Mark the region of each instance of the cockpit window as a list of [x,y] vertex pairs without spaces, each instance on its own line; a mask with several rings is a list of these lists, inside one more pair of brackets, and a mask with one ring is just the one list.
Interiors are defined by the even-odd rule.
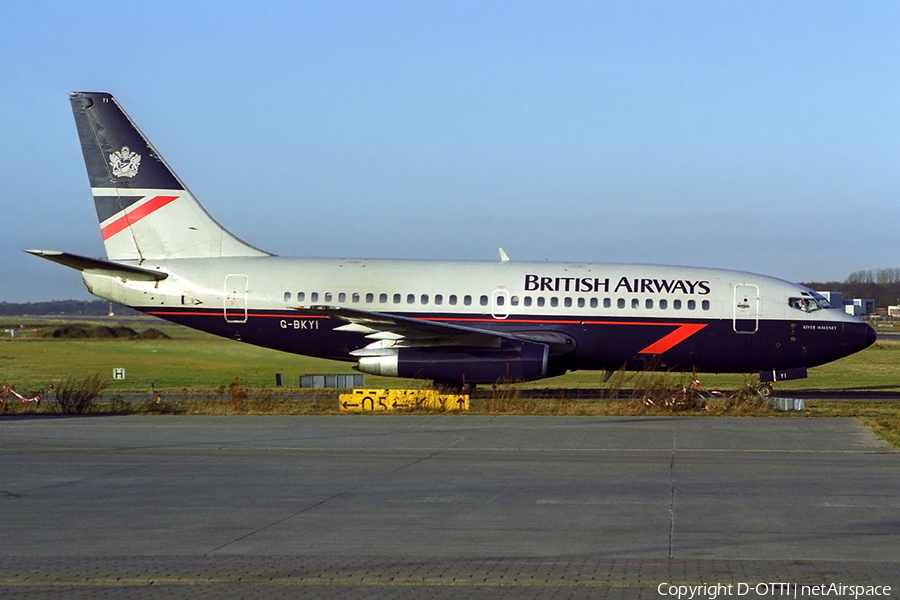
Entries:
[[834,308],[827,299],[823,296],[817,293],[813,293],[812,295],[820,308]]
[[789,297],[789,304],[792,308],[809,313],[820,309],[831,308],[831,307],[827,300],[822,296],[809,294],[804,292],[801,297]]

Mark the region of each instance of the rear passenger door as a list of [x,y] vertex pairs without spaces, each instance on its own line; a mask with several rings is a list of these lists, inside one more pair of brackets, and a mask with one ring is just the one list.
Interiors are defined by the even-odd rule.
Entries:
[[223,311],[226,322],[233,323],[243,323],[247,321],[248,276],[241,274],[226,275],[224,289],[224,304]]

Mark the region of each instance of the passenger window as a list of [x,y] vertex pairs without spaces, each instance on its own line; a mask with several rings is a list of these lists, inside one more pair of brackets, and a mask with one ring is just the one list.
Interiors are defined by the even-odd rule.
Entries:
[[682,306],[682,301],[679,299],[677,299],[673,301],[673,308],[676,310],[681,310]]
[[297,301],[299,302],[303,302],[305,299],[305,293],[303,292],[298,292],[297,295]]
[[407,297],[407,304],[414,304],[415,302],[415,295],[413,294],[408,294]]
[[545,305],[545,301],[544,297],[538,297],[537,300],[537,305],[538,307],[542,307]]
[[480,305],[483,306],[487,306],[488,304],[488,297],[485,295],[481,295],[480,298]]
[[603,305],[604,308],[610,308],[611,306],[611,299],[609,298],[604,298]]
[[472,299],[470,295],[465,295],[464,298],[464,305],[468,306],[472,304]]
[[457,296],[455,295],[450,295],[449,298],[449,304],[452,305],[456,305],[457,303]]
[[397,293],[393,294],[393,303],[396,304],[402,303],[401,302],[401,295],[402,294]]
[[519,304],[519,297],[517,296],[511,296],[510,302],[512,306],[518,306]]
[[585,302],[584,298],[578,298],[578,300],[577,304],[579,308],[583,308],[585,306]]
[[667,300],[665,299],[661,299],[659,302],[659,308],[663,310],[667,309]]
[[505,297],[502,295],[497,294],[496,298],[496,302],[497,306],[504,306],[505,304]]
[[645,304],[645,308],[648,309],[652,309],[654,304],[654,303],[652,299],[646,299]]
[[620,309],[624,309],[626,305],[625,299],[621,298],[620,297],[617,301],[617,307]]
[[421,304],[426,305],[428,304],[429,300],[429,296],[426,294],[422,294],[420,297]]
[[564,306],[567,307],[572,307],[572,300],[570,297],[566,297],[565,299],[564,297]]
[[324,301],[327,302],[331,302],[332,300],[332,293],[330,292],[326,292],[324,295]]
[[291,292],[285,292],[284,295],[284,301],[286,302],[290,302],[292,296]]
[[353,293],[352,296],[352,301],[353,303],[357,303],[360,301],[360,297],[359,293]]
[[709,300],[703,300],[701,306],[702,306],[702,310],[709,310],[710,308],[710,304]]
[[443,302],[443,296],[439,294],[437,295],[435,295],[434,301],[436,305],[441,305]]
[[344,303],[346,300],[346,293],[342,292],[338,294],[338,300],[340,303]]
[[312,292],[310,295],[310,301],[313,302],[317,302],[318,300],[318,292]]
[[551,297],[550,302],[551,307],[558,307],[559,303],[559,301],[557,297]]
[[596,298],[591,298],[590,303],[590,307],[593,308],[598,308],[598,299]]
[[632,309],[636,309],[639,308],[639,301],[637,298],[633,298],[631,302],[631,307]]
[[529,307],[532,305],[532,298],[529,296],[525,296],[524,299],[524,306]]
[[379,303],[383,304],[386,303],[387,303],[388,298],[387,294],[383,293],[382,292],[379,296]]
[[372,303],[374,300],[374,294],[372,293],[367,293],[365,299],[366,303]]
[[696,301],[692,299],[687,302],[687,306],[688,310],[695,310],[696,306]]

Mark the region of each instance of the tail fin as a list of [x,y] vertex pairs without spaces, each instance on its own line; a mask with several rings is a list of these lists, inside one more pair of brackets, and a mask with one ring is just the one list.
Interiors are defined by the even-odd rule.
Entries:
[[237,256],[264,256],[268,254],[239,240],[219,225],[200,205],[109,93],[70,93],[70,98],[108,259],[125,261],[166,258],[195,258]]

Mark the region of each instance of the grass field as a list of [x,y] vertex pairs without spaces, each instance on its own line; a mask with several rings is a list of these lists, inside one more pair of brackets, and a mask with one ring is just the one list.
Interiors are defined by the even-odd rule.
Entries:
[[[353,373],[352,364],[298,356],[240,343],[183,327],[148,318],[127,320],[128,325],[139,332],[151,327],[166,333],[172,339],[56,339],[48,336],[53,329],[71,323],[42,320],[24,320],[20,323],[7,320],[0,323],[0,331],[14,327],[19,333],[15,339],[8,332],[0,343],[0,378],[20,391],[41,390],[70,376],[83,377],[99,372],[110,377],[110,392],[148,392],[151,382],[157,390],[173,392],[212,392],[233,382],[237,376],[244,385],[256,388],[274,387],[276,373],[283,373],[286,385],[296,383],[298,375],[320,373]],[[112,381],[112,371],[117,368],[125,368],[125,380]],[[413,387],[421,387],[422,382],[405,382]],[[381,378],[369,377],[367,381],[378,383]]]
[[[98,372],[111,377],[114,368],[125,368],[126,377],[123,381],[111,381],[110,392],[147,392],[152,382],[157,390],[171,391],[210,392],[229,384],[237,377],[245,385],[257,388],[273,387],[275,373],[282,373],[286,385],[296,384],[298,375],[317,373],[353,373],[352,364],[305,357],[252,346],[149,318],[123,321],[138,332],[155,327],[172,339],[56,339],[48,336],[52,330],[72,322],[43,320],[0,321],[0,331],[14,328],[19,334],[15,339],[7,332],[0,340],[0,378],[20,390],[40,390],[69,376],[84,377]],[[831,364],[810,369],[809,378],[777,383],[778,392],[806,389],[845,391],[900,391],[900,341],[878,341],[864,351]],[[526,389],[563,388],[633,387],[645,375],[627,374],[624,381],[613,381],[604,386],[601,372],[584,371],[515,386]],[[704,374],[701,378],[704,387],[733,389],[753,379],[740,375],[718,375]],[[401,380],[366,376],[369,387],[421,387],[425,384],[418,380]]]
[[[140,332],[153,327],[166,334],[170,339],[59,339],[51,337],[54,330],[72,322],[43,319],[7,319],[0,322],[0,331],[16,329],[16,338],[7,331],[0,340],[0,380],[24,393],[42,391],[70,377],[84,378],[97,373],[108,380],[107,396],[123,393],[149,392],[151,384],[163,394],[186,392],[208,395],[206,401],[130,408],[130,412],[243,414],[257,412],[296,414],[338,412],[334,395],[298,403],[292,394],[275,391],[275,373],[282,373],[287,387],[297,387],[299,375],[315,373],[353,373],[352,364],[309,358],[251,346],[149,318],[119,321]],[[496,414],[555,414],[630,415],[649,412],[634,400],[578,400],[578,389],[641,389],[665,379],[668,385],[678,387],[689,377],[682,374],[618,374],[605,384],[601,383],[602,372],[574,372],[562,377],[523,384],[501,386],[472,404],[472,412]],[[836,362],[810,370],[808,379],[777,383],[777,394],[789,396],[792,390],[864,391],[900,391],[900,341],[883,340],[862,352]],[[805,412],[779,415],[797,417],[826,416],[857,417],[881,436],[900,447],[900,402],[839,402],[809,401]],[[701,375],[704,388],[733,390],[755,380],[747,375]],[[416,388],[427,387],[429,382],[366,376],[366,387]],[[252,399],[238,406],[224,401],[229,385],[237,378],[244,390],[252,390]],[[568,389],[563,398],[536,400],[520,397],[520,389]],[[743,414],[739,411],[714,407],[702,414]],[[36,407],[10,404],[6,410],[32,412]],[[112,373],[115,368],[125,368],[125,380],[113,380]],[[772,410],[742,411],[746,414],[776,415]]]

